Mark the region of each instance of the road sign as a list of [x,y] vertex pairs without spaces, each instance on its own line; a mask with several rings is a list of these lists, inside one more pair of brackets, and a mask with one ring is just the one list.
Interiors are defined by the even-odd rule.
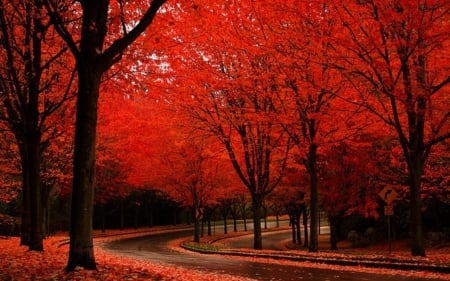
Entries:
[[198,207],[195,212],[197,214],[195,214],[197,219],[201,219],[203,218],[203,214],[204,208],[202,208]]
[[384,187],[380,192],[378,195],[379,195],[381,199],[382,199],[389,205],[391,205],[394,200],[398,197],[398,194],[393,188],[389,187]]
[[384,207],[384,215],[387,216],[392,216],[394,213],[393,205],[387,205],[385,206]]

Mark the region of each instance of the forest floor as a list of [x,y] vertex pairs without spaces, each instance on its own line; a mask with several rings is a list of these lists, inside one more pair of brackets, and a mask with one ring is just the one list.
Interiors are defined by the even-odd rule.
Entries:
[[[0,237],[0,281],[35,280],[57,281],[62,280],[109,280],[113,281],[118,280],[249,280],[244,278],[208,273],[171,266],[140,261],[117,255],[102,247],[103,243],[111,240],[173,230],[169,228],[155,228],[121,230],[109,230],[104,233],[96,231],[94,236],[95,248],[95,255],[98,271],[90,271],[76,268],[75,272],[65,273],[64,270],[68,256],[67,233],[61,233],[44,239],[44,252],[29,252],[25,246],[19,246],[19,237]],[[337,245],[342,248],[336,252],[327,250],[327,235],[321,235],[319,243],[320,253],[309,253],[303,249],[293,249],[282,252],[286,254],[293,253],[297,256],[304,256],[308,258],[315,258],[318,262],[306,260],[278,259],[273,259],[269,256],[277,254],[273,251],[256,251],[262,257],[258,257],[250,250],[245,250],[249,255],[242,255],[237,258],[270,263],[285,264],[294,264],[298,266],[326,268],[330,269],[391,274],[428,278],[432,280],[449,280],[450,274],[436,272],[432,270],[406,270],[386,268],[372,268],[358,265],[350,266],[322,262],[323,259],[345,260],[354,258],[374,261],[391,259],[397,262],[408,264],[412,261],[416,264],[433,265],[450,268],[450,246],[427,249],[427,258],[411,258],[406,242],[402,241],[396,241],[392,243],[392,250],[389,256],[387,252],[388,247],[386,243],[364,248],[353,248],[348,244]],[[223,234],[204,238],[202,242],[207,243],[213,240],[223,238]],[[173,241],[170,246],[177,249],[183,241]],[[284,241],[287,247],[296,248],[288,241]],[[243,233],[232,233],[228,236],[235,236]]]

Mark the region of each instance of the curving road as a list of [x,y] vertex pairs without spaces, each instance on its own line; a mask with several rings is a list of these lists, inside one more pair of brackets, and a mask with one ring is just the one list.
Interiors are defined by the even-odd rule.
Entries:
[[[241,260],[224,256],[212,255],[200,255],[196,253],[181,252],[170,249],[167,244],[168,241],[190,236],[193,232],[184,230],[176,232],[166,233],[126,239],[116,241],[106,244],[107,248],[123,255],[128,255],[134,258],[169,265],[174,265],[207,272],[222,273],[261,280],[343,280],[350,281],[354,280],[363,281],[398,281],[402,280],[411,281],[423,281],[428,279],[386,275],[364,273],[310,268],[304,268],[293,266],[263,263],[253,261]],[[275,233],[265,235],[263,241],[272,241],[280,238],[280,233],[274,232]],[[235,240],[231,243],[241,243]]]

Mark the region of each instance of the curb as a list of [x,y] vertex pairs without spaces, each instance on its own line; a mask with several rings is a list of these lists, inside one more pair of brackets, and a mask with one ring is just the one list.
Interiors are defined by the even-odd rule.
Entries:
[[191,247],[183,242],[180,247],[187,250],[204,254],[209,254],[224,255],[244,257],[261,258],[269,258],[279,260],[284,260],[300,262],[309,262],[334,265],[349,266],[360,266],[376,268],[382,268],[404,270],[429,271],[439,273],[450,273],[450,266],[442,266],[434,264],[424,264],[411,261],[403,261],[390,258],[383,259],[381,258],[376,258],[372,259],[352,257],[347,258],[339,257],[332,258],[322,257],[315,257],[298,254],[288,254],[266,253],[258,253],[228,250],[210,250],[212,249],[205,250]]

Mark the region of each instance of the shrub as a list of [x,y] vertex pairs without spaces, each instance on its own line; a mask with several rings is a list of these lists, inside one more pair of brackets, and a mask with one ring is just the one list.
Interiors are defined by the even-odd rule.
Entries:
[[14,234],[15,229],[15,225],[16,223],[14,218],[8,215],[2,214],[0,212],[0,235],[3,236],[10,236]]
[[351,243],[352,247],[358,247],[360,245],[360,241],[361,239],[360,235],[357,231],[353,230],[351,230],[347,235],[347,240]]
[[376,229],[372,227],[368,227],[364,232],[365,233],[359,233],[355,230],[351,230],[347,235],[347,240],[351,243],[352,247],[365,247],[367,246],[372,245],[377,242],[377,237],[378,235]]
[[427,247],[436,248],[438,248],[446,246],[449,242],[448,238],[446,234],[442,232],[428,232],[426,235],[426,241],[425,239],[426,245]]

